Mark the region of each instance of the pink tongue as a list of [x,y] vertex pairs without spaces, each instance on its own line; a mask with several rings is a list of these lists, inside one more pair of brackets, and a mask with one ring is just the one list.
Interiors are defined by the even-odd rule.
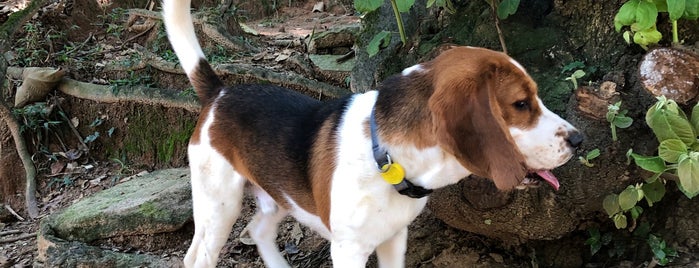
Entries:
[[558,190],[560,186],[560,184],[558,180],[553,173],[552,173],[548,170],[538,170],[540,171],[536,171],[536,172],[539,176],[545,180],[556,190]]

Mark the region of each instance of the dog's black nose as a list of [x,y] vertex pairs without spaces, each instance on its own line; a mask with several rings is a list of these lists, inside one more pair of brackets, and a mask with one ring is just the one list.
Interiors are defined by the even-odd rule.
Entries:
[[573,148],[577,148],[578,147],[582,144],[583,140],[584,139],[582,134],[578,131],[577,130],[573,130],[568,132],[568,136],[566,140]]

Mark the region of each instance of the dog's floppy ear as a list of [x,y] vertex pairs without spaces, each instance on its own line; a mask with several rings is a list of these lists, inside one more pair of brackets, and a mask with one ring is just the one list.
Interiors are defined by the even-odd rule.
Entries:
[[510,190],[517,186],[526,175],[527,170],[524,159],[514,142],[507,128],[500,109],[495,98],[496,82],[496,70],[493,68],[480,74],[464,77],[463,72],[458,79],[453,75],[447,75],[449,79],[436,78],[434,92],[429,101],[429,107],[432,113],[433,129],[440,146],[456,157],[465,167],[478,176],[491,178],[499,190]]

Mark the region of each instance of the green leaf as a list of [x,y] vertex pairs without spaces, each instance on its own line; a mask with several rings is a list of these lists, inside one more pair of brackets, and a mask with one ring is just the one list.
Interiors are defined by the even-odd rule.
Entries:
[[632,125],[633,121],[633,119],[629,117],[625,116],[616,116],[613,121],[613,123],[616,127],[624,129],[625,128],[627,128]]
[[587,153],[585,159],[590,160],[594,159],[600,156],[600,150],[596,148]]
[[624,26],[630,25],[634,23],[636,19],[636,11],[640,0],[630,0],[623,5],[619,10],[615,16],[614,20],[615,26],[615,30],[620,33],[621,28]]
[[631,44],[631,31],[626,31],[623,33],[623,37],[625,41],[627,44]]
[[691,114],[690,122],[695,131],[699,131],[699,103],[693,107]]
[[644,30],[638,31],[634,34],[633,39],[634,43],[638,44],[642,46],[647,49],[646,45],[647,46],[653,44],[657,44],[662,38],[662,34],[658,31],[657,31],[655,27],[654,27]]
[[646,121],[653,131],[658,139],[659,142],[669,139],[679,139],[689,146],[696,142],[696,136],[694,133],[693,127],[684,114],[677,106],[675,102],[671,100],[661,101],[649,109],[646,115]]
[[680,157],[678,165],[678,169],[677,173],[679,178],[680,189],[687,197],[692,198],[698,194],[699,194],[699,152],[691,152],[688,156],[684,157]]
[[582,70],[576,70],[572,75],[572,77],[576,77],[574,78],[579,79],[586,75],[586,73]]
[[633,153],[629,154],[634,160],[637,166],[641,167],[642,169],[656,173],[660,173],[664,172],[667,168],[663,159],[658,156],[644,156]]
[[653,175],[654,176],[649,177],[644,180],[647,183],[652,183],[656,181],[663,173],[657,173]]
[[620,193],[618,198],[618,202],[620,207],[623,211],[627,211],[635,206],[638,200],[638,193],[636,189],[632,187],[629,187]]
[[684,142],[678,139],[668,139],[661,142],[658,148],[658,153],[661,158],[665,161],[671,163],[678,163],[680,155],[687,154],[687,147]]
[[380,7],[383,3],[383,0],[354,0],[354,4],[355,10],[356,10],[361,13],[366,13],[374,11]]
[[637,220],[640,215],[643,211],[643,209],[642,208],[638,206],[634,206],[630,211],[630,212],[632,219]]
[[653,3],[656,5],[658,12],[667,12],[668,10],[668,5],[666,1],[667,0],[653,0]]
[[562,74],[569,71],[576,69],[583,68],[585,67],[585,64],[581,61],[574,61],[566,65],[562,68],[561,73]]
[[627,227],[627,223],[626,216],[623,214],[619,213],[619,214],[614,215],[613,220],[616,228],[619,229],[623,229]]
[[520,3],[520,0],[502,0],[499,5],[497,9],[497,14],[498,18],[502,20],[506,19],[511,15],[513,15],[517,10]]
[[618,195],[616,194],[608,194],[603,201],[603,207],[604,209],[610,217],[616,214],[621,211],[618,200]]
[[645,183],[642,187],[644,194],[645,198],[651,208],[654,203],[661,201],[666,191],[664,183],[660,180],[656,180],[650,183]]
[[649,29],[654,26],[655,26],[657,18],[658,12],[657,8],[654,3],[646,1],[640,1],[636,9],[635,20],[636,18],[636,26],[638,31],[641,31]]
[[436,0],[428,0],[426,4],[426,7],[429,8],[433,6],[436,2]]
[[367,54],[368,52],[370,58],[374,56],[379,52],[380,48],[386,47],[390,42],[391,38],[391,33],[387,31],[381,31],[375,35],[369,43],[367,49]]
[[596,228],[592,228],[588,230],[590,237],[586,240],[585,245],[590,245],[591,255],[594,255],[593,256],[600,250],[602,246],[601,237],[599,230]]
[[398,8],[399,12],[403,13],[404,12],[408,12],[415,2],[415,0],[395,0],[397,8]]
[[686,0],[685,3],[685,12],[682,18],[684,19],[691,20],[696,20],[699,16],[699,0]]
[[684,14],[685,10],[685,0],[666,0],[668,9],[669,16],[671,21],[676,21],[680,19]]

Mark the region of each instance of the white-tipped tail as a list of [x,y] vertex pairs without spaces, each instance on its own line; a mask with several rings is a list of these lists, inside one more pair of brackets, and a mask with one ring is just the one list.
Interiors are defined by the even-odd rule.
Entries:
[[191,0],[163,0],[163,18],[164,22],[170,42],[175,52],[178,57],[183,68],[189,77],[191,77],[200,60],[206,59],[197,39],[194,29],[192,17],[190,13],[190,8]]

